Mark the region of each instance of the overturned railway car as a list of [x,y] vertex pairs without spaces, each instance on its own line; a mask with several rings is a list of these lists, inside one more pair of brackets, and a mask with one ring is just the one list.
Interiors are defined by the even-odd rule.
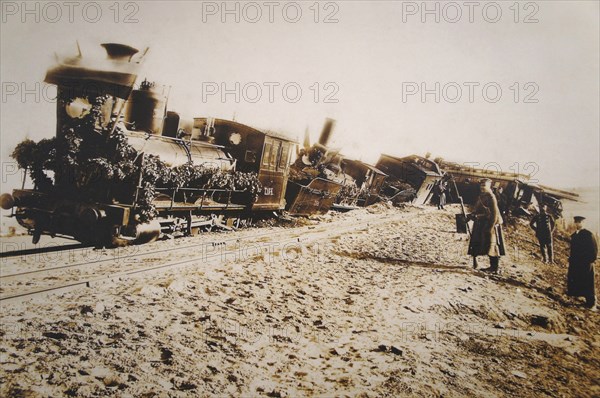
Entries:
[[578,193],[561,190],[532,182],[531,176],[525,174],[488,169],[475,168],[448,161],[440,160],[440,166],[451,179],[453,184],[449,184],[449,200],[457,203],[460,197],[467,204],[474,205],[480,192],[479,183],[483,178],[491,179],[492,183],[492,188],[503,211],[517,215],[529,215],[528,207],[533,206],[547,205],[551,214],[556,217],[561,217],[563,208],[561,200],[580,201]]
[[[442,179],[443,175],[438,166],[434,161],[417,155],[412,155],[404,157],[398,157],[382,154],[375,167],[388,175],[388,184],[407,184],[413,189],[412,198],[413,203],[420,204],[427,204],[432,198],[432,188]],[[402,192],[397,192],[398,195],[402,195]]]
[[342,198],[339,202],[334,205],[334,208],[341,209],[347,208],[362,207],[368,206],[377,202],[381,199],[380,194],[387,175],[373,166],[358,160],[345,158],[341,162],[342,171],[354,179],[354,185],[355,189],[353,193]]

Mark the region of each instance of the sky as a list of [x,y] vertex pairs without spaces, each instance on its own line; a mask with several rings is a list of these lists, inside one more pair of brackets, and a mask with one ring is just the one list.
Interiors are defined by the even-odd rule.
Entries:
[[600,179],[599,104],[599,1],[477,2],[473,9],[460,2],[353,1],[243,2],[158,1],[76,2],[71,10],[63,2],[47,3],[2,1],[0,56],[2,91],[0,126],[3,192],[19,183],[8,156],[18,142],[26,137],[37,140],[54,135],[55,111],[52,90],[42,84],[46,68],[53,62],[54,54],[76,54],[78,40],[84,57],[101,56],[100,42],[122,42],[141,49],[149,47],[140,76],[170,87],[169,108],[187,117],[214,116],[288,134],[301,140],[307,128],[315,142],[326,117],[337,120],[332,143],[348,156],[375,163],[381,152],[398,156],[429,153],[452,161],[529,174],[542,184],[566,188],[598,185]]

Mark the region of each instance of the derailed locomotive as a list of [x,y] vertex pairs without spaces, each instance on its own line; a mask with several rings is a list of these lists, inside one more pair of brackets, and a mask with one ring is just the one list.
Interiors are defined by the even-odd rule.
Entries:
[[13,209],[12,216],[33,235],[34,244],[44,235],[61,236],[100,246],[114,246],[143,243],[155,240],[162,234],[188,235],[217,226],[226,229],[237,227],[251,218],[284,210],[290,159],[296,146],[295,141],[277,133],[263,131],[232,121],[209,118],[195,118],[191,134],[185,135],[179,128],[179,116],[173,112],[167,112],[165,91],[144,80],[137,90],[133,90],[138,66],[141,60],[138,50],[123,44],[102,44],[107,52],[107,60],[91,64],[79,56],[63,59],[54,67],[48,70],[45,81],[57,85],[57,118],[56,137],[36,143],[30,141],[19,144],[13,155],[34,181],[34,189],[17,189],[1,198],[2,209]]

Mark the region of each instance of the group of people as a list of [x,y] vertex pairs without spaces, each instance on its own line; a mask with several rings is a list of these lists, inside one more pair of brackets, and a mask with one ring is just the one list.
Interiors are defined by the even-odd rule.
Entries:
[[[488,179],[483,179],[480,185],[480,193],[472,212],[467,217],[467,221],[474,221],[469,243],[468,254],[473,257],[473,267],[478,268],[477,256],[489,256],[490,267],[482,270],[498,274],[500,257],[505,255],[505,248],[502,227],[503,221],[496,197],[491,188],[492,181]],[[571,236],[570,247],[569,266],[567,276],[567,295],[577,297],[586,297],[586,307],[595,309],[594,263],[598,254],[598,249],[596,240],[591,232],[583,228],[584,217],[578,216],[574,218],[576,230]],[[549,214],[546,206],[541,205],[539,213],[531,219],[530,226],[535,232],[542,255],[542,260],[546,263],[554,263],[553,248],[553,232],[555,228],[555,219]]]

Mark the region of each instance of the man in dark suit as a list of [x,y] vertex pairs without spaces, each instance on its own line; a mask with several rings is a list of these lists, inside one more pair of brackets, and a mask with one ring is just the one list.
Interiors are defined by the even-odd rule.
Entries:
[[538,214],[531,219],[530,224],[531,228],[535,231],[536,237],[538,240],[544,264],[545,262],[553,263],[553,237],[552,235],[555,228],[555,220],[547,211],[547,205],[541,205],[539,214]]
[[596,240],[591,232],[583,228],[584,217],[576,216],[574,220],[577,231],[571,235],[569,265],[567,277],[567,295],[577,297],[585,297],[586,301],[586,307],[595,310],[595,283],[594,263],[598,254],[598,249]]

